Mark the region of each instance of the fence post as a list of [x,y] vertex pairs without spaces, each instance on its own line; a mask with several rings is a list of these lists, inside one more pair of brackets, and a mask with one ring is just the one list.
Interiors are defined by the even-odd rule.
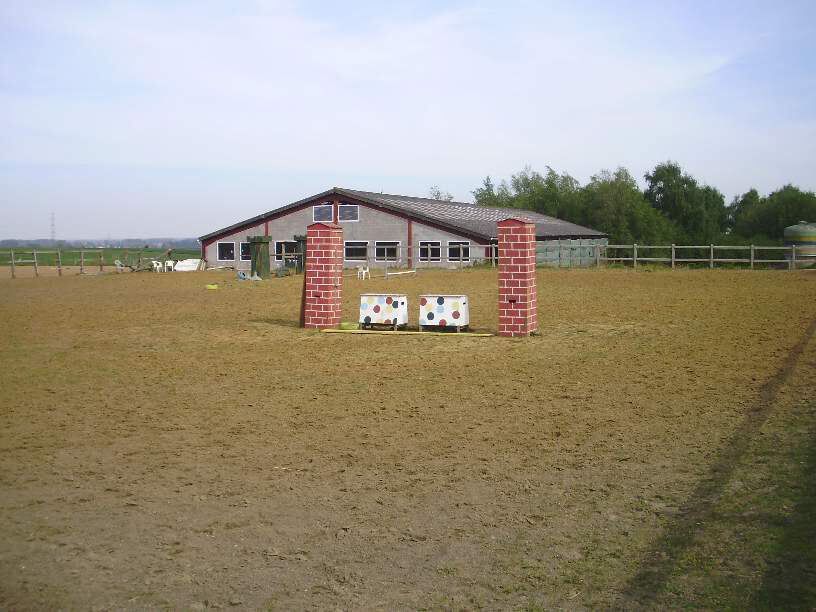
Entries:
[[37,254],[36,250],[32,250],[33,256],[33,261],[35,274],[35,278],[39,276],[38,271],[38,265]]
[[790,270],[795,270],[796,268],[796,245],[794,244],[795,245],[791,245],[791,253],[790,266]]
[[11,262],[11,275],[12,279],[16,278],[15,259],[14,254],[14,250],[12,249],[10,250]]
[[84,251],[80,250],[80,274],[84,274]]
[[637,268],[637,243],[633,244],[633,268]]
[[57,260],[58,276],[62,277],[62,269],[61,256],[61,252],[58,248],[57,253]]
[[675,262],[676,258],[675,251],[675,245],[673,242],[671,245],[671,269],[675,269]]
[[595,246],[595,260],[596,268],[600,268],[600,244],[596,243]]
[[751,244],[750,247],[750,268],[754,270],[755,252],[755,248],[753,244]]
[[714,246],[712,243],[710,246],[709,266],[710,270],[714,268]]
[[559,237],[558,242],[558,268],[560,269],[562,266],[562,247],[561,240]]
[[99,270],[102,271],[103,271],[103,252],[101,249],[99,252]]

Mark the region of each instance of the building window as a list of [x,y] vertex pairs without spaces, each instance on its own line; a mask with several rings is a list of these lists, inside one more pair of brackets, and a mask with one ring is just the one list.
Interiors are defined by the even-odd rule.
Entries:
[[469,248],[470,244],[469,241],[448,241],[448,260],[456,262],[465,261],[469,261]]
[[248,242],[240,242],[240,257],[241,261],[251,261],[251,256],[250,243]]
[[359,208],[357,205],[345,204],[340,204],[338,208],[338,220],[341,222],[355,222],[359,221]]
[[419,241],[419,261],[430,262],[437,262],[441,261],[441,242],[437,241]]
[[345,248],[344,259],[347,261],[367,261],[367,253],[368,241],[345,241]]
[[292,260],[297,253],[298,243],[293,241],[275,241],[275,260],[277,261]]
[[217,257],[218,261],[235,261],[235,242],[217,242]]
[[399,257],[399,250],[400,242],[396,241],[379,241],[375,243],[375,261],[392,262],[398,261]]
[[333,222],[333,204],[322,204],[320,205],[315,205],[313,208],[313,222]]

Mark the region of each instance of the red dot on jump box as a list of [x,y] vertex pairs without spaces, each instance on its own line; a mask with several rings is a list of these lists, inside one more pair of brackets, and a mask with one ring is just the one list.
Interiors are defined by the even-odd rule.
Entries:
[[421,305],[423,306],[427,304],[427,302],[426,298],[422,297],[420,301]]
[[439,326],[446,326],[447,324],[445,319],[440,319],[439,324]]

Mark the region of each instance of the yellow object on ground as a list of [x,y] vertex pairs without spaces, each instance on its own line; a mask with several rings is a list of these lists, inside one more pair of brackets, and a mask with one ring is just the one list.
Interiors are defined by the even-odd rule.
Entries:
[[431,336],[469,337],[491,337],[495,334],[487,333],[461,332],[436,332],[414,331],[396,330],[398,331],[384,330],[341,329],[322,329],[321,332],[326,333],[372,334],[389,335],[408,335]]

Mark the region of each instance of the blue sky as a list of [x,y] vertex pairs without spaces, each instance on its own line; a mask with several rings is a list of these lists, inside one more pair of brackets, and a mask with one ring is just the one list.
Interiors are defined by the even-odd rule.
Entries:
[[419,195],[435,184],[466,201],[486,174],[500,180],[528,165],[541,170],[547,164],[584,182],[599,170],[623,165],[639,178],[658,162],[673,158],[700,180],[718,187],[728,198],[753,186],[766,193],[788,182],[816,189],[816,2],[348,2],[242,1],[47,2],[6,0],[0,4],[0,238],[47,238],[52,210],[60,238],[105,237],[195,236],[334,186]]

